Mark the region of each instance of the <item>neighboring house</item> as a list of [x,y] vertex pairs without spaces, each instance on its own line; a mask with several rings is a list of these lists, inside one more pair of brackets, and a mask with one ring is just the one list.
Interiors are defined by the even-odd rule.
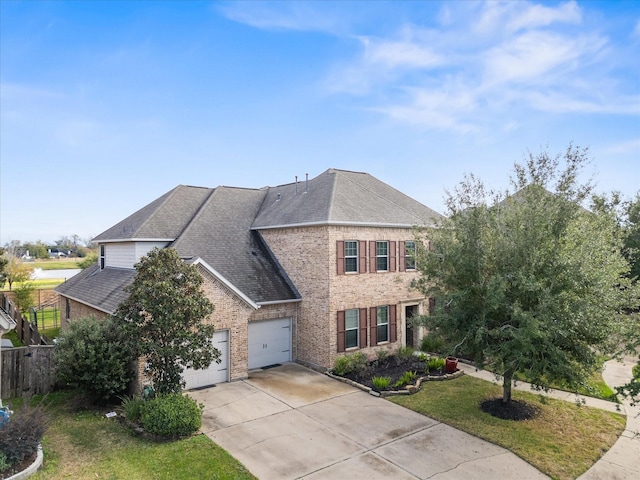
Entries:
[[65,321],[91,314],[110,315],[126,297],[125,289],[135,278],[134,264],[154,247],[174,247],[183,259],[197,266],[204,278],[204,291],[216,308],[209,319],[216,327],[214,342],[222,352],[222,364],[213,364],[207,371],[185,371],[187,389],[247,377],[249,370],[287,361],[296,361],[317,369],[330,369],[336,357],[346,352],[361,351],[372,357],[378,349],[394,350],[403,345],[416,345],[420,340],[407,323],[407,318],[427,312],[429,302],[410,285],[416,277],[414,226],[431,224],[441,215],[366,173],[329,169],[315,178],[280,186],[251,189],[230,187],[204,188],[180,185],[93,239],[99,245],[99,262],[58,287]]

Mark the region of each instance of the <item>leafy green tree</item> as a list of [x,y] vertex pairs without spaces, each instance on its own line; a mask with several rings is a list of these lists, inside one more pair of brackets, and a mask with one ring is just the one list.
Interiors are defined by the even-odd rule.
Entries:
[[120,322],[116,322],[113,318],[99,319],[92,317],[84,317],[71,322],[67,328],[63,331],[55,350],[55,356],[58,379],[67,385],[82,389],[92,400],[100,403],[109,401],[125,393],[128,386],[133,377],[131,365],[134,357],[131,345],[120,326]]
[[78,264],[79,268],[83,269],[88,267],[94,264],[98,261],[98,254],[95,252],[91,251],[80,261],[78,261]]
[[6,280],[9,284],[9,289],[12,290],[14,282],[23,282],[29,279],[31,272],[17,256],[10,253],[7,256],[7,264],[5,267],[5,276]]
[[516,164],[511,180],[515,193],[498,194],[486,190],[482,182],[470,175],[446,198],[449,215],[437,228],[426,229],[432,247],[421,252],[419,260],[421,275],[418,286],[426,294],[436,299],[436,309],[427,321],[432,329],[454,342],[458,348],[503,376],[503,402],[510,402],[512,381],[516,372],[523,372],[534,385],[544,389],[554,381],[563,381],[573,386],[581,383],[597,365],[597,348],[606,348],[617,316],[626,304],[625,288],[629,267],[621,253],[622,245],[616,230],[616,221],[611,215],[587,212],[581,205],[591,192],[591,185],[578,183],[578,178],[588,160],[587,151],[570,145],[564,154],[552,157],[545,153],[530,155],[523,164]]
[[180,392],[184,384],[181,374],[185,367],[200,369],[208,367],[213,361],[220,362],[220,353],[211,342],[214,331],[213,325],[205,323],[205,319],[213,312],[214,307],[202,291],[203,279],[195,266],[185,263],[173,248],[161,249],[156,248],[136,264],[137,275],[128,290],[129,296],[118,308],[116,314],[130,338],[134,339],[138,354],[147,359],[150,375],[159,394]]
[[24,314],[26,315],[28,309],[34,305],[34,301],[33,294],[35,289],[32,283],[27,281],[23,281],[14,291],[16,307]]

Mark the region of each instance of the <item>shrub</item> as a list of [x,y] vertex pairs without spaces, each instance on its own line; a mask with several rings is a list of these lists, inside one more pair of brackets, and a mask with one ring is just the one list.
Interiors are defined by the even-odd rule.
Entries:
[[389,355],[389,351],[386,349],[381,349],[376,351],[376,355],[378,363],[382,363],[387,360],[387,359]]
[[386,390],[389,386],[391,382],[391,378],[389,377],[373,377],[372,380],[373,385],[376,390]]
[[11,465],[8,461],[7,456],[2,452],[0,452],[0,472],[3,472],[7,470]]
[[140,398],[125,397],[123,400],[122,405],[123,410],[126,417],[133,422],[139,422],[141,418],[144,399]]
[[413,347],[407,346],[403,346],[398,349],[397,354],[398,358],[404,360],[406,360],[412,358],[414,351]]
[[402,376],[394,385],[396,387],[402,387],[408,384],[413,382],[417,376],[417,372],[411,371],[406,371]]
[[632,372],[633,378],[638,379],[640,379],[640,363],[639,363],[632,368]]
[[445,359],[437,357],[430,357],[427,361],[427,371],[434,370],[439,370],[445,367],[446,361]]
[[356,373],[360,373],[364,372],[367,366],[368,360],[366,355],[362,352],[357,352],[349,355],[350,361],[350,365],[351,371]]
[[92,316],[73,321],[62,333],[55,350],[58,379],[69,386],[80,388],[85,391],[94,402],[106,402],[125,392],[132,375],[130,365],[132,357],[132,351],[129,343],[121,330],[112,318],[98,320]]
[[349,373],[350,366],[351,362],[348,356],[340,356],[335,359],[333,369],[333,373],[337,375],[342,376]]
[[441,335],[433,333],[429,333],[421,339],[421,345],[420,349],[425,352],[429,352],[440,353],[445,345],[444,340]]
[[48,424],[48,419],[41,404],[35,407],[30,407],[26,401],[19,411],[15,413],[11,416],[11,420],[0,428],[0,452],[4,453],[4,458],[3,462],[7,467],[21,462],[36,453],[43,436],[46,431]]
[[190,435],[194,433],[200,428],[202,413],[204,406],[198,403],[193,399],[187,396],[177,393],[161,395],[155,398],[141,402],[140,421],[145,431],[155,435],[166,437],[181,437]]

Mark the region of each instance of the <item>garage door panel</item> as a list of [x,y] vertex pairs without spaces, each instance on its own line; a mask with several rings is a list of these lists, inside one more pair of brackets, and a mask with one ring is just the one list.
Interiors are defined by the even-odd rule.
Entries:
[[258,368],[279,363],[286,362],[291,360],[291,319],[281,319],[262,321],[249,323],[249,369]]
[[213,385],[217,383],[227,382],[229,378],[229,334],[228,330],[215,332],[212,341],[213,345],[221,352],[220,363],[213,362],[208,368],[196,370],[188,368],[183,371],[183,378],[186,383],[185,390],[197,388]]

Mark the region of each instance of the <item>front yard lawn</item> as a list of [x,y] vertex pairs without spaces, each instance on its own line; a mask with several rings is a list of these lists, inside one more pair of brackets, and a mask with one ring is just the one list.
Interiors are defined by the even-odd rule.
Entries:
[[138,480],[155,479],[256,479],[238,461],[204,435],[199,435],[183,440],[167,442],[155,442],[138,437],[123,426],[115,418],[107,419],[104,415],[109,409],[82,409],[74,408],[75,401],[74,394],[69,392],[57,392],[49,395],[45,401],[50,404],[47,410],[52,420],[43,442],[45,459],[43,468],[31,478],[35,480],[50,479],[134,479]]
[[625,427],[626,417],[620,414],[578,405],[574,403],[547,398],[533,393],[513,390],[513,399],[526,402],[540,409],[540,414],[533,419],[522,421],[501,420],[482,411],[478,404],[489,398],[501,397],[502,389],[498,385],[468,376],[464,376],[451,381],[423,383],[420,391],[414,395],[389,398],[393,402],[501,446],[513,452],[546,474],[556,479],[575,479],[589,468],[614,444]]

